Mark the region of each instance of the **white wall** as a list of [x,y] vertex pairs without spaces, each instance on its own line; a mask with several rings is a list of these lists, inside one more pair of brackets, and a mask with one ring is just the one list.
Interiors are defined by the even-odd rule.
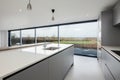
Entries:
[[[84,21],[88,20],[97,19],[101,11],[107,7],[108,7],[115,4],[117,0],[31,0],[31,2],[33,9],[30,11],[27,10],[26,7],[28,3],[28,0],[0,0],[0,30],[5,30],[16,29],[28,27],[33,27],[45,25],[49,25],[56,24],[72,22],[80,21]],[[52,15],[51,10],[52,9],[55,8],[55,21],[52,21],[51,19]]]
[[3,30],[1,31],[0,29],[0,48],[8,47],[8,31],[7,30]]

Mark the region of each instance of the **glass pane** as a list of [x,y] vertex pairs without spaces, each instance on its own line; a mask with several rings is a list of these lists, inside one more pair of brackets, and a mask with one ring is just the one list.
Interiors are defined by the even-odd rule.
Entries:
[[20,45],[20,31],[11,31],[10,34],[10,44],[11,46]]
[[37,43],[40,43],[46,41],[46,42],[50,42],[54,43],[55,42],[56,44],[58,37],[57,39],[58,34],[57,30],[58,32],[58,27],[56,25],[55,27],[51,27],[41,28],[36,29]]
[[29,29],[25,30],[22,30],[22,44],[30,44],[35,43],[35,32],[34,34],[35,29]]
[[75,54],[80,55],[93,56],[93,57],[95,56],[96,58],[97,54],[97,39],[98,27],[97,22],[91,22],[89,23],[84,23],[76,24],[68,25],[60,26],[60,43],[69,44],[74,44],[75,48]]

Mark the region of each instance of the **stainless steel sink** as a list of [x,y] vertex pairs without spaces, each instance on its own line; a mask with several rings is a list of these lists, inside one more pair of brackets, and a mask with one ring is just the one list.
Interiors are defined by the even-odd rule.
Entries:
[[111,50],[111,51],[120,56],[120,51],[116,50]]
[[60,48],[58,47],[48,47],[43,50],[55,50]]

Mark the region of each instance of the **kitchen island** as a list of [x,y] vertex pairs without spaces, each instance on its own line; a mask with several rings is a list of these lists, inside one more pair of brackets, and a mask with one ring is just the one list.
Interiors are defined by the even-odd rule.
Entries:
[[[47,50],[41,45],[40,45],[29,47],[17,49],[8,50],[4,51],[0,51],[0,80],[63,80],[68,71],[71,67],[73,65],[73,61],[74,47],[72,44],[60,44],[58,49],[52,50]],[[46,46],[49,47],[56,47],[59,45],[57,44],[50,44]]]

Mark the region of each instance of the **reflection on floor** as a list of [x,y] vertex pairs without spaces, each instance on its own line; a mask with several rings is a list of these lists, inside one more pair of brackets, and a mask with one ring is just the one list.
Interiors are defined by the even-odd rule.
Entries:
[[96,58],[87,57],[81,56],[76,56],[75,54],[74,59],[74,65],[68,73],[65,79],[66,80],[104,80],[104,78],[101,70],[98,62]]
[[74,48],[74,52],[76,52],[74,54],[76,55],[80,55],[93,57],[97,57],[97,50],[96,49],[92,49],[82,48]]

